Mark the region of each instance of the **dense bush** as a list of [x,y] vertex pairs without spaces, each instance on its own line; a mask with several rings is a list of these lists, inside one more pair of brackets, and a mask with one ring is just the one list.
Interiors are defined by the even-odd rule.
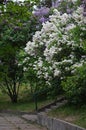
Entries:
[[76,71],[73,76],[67,78],[66,81],[65,80],[62,84],[64,91],[65,89],[66,96],[70,102],[74,103],[75,104],[80,103],[78,104],[83,104],[84,103],[85,105],[86,101],[86,64],[84,65],[83,66],[78,68]]
[[26,46],[25,50],[28,56],[24,61],[24,64],[26,61],[26,65],[27,65],[25,69],[28,73],[30,75],[32,75],[32,79],[36,78],[36,79],[37,82],[42,81],[46,85],[51,87],[49,88],[53,88],[53,95],[56,96],[58,95],[58,91],[60,92],[61,90],[60,85],[62,80],[63,80],[68,76],[72,75],[72,72],[75,71],[78,66],[82,66],[85,61],[86,63],[86,51],[82,43],[84,43],[86,39],[85,38],[86,32],[85,28],[86,26],[85,22],[86,22],[84,17],[83,14],[83,8],[80,6],[75,9],[72,14],[69,14],[65,13],[61,14],[57,9],[54,10],[53,15],[49,16],[50,20],[45,23],[43,23],[43,27],[42,27],[41,31],[37,31],[33,37],[32,41],[29,41]]

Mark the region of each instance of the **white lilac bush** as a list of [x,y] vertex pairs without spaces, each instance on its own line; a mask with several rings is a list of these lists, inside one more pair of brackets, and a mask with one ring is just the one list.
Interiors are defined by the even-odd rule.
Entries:
[[28,42],[25,48],[25,51],[28,55],[24,62],[28,66],[24,69],[28,71],[28,75],[32,73],[34,77],[33,78],[37,77],[39,80],[39,81],[43,80],[46,84],[51,85],[55,80],[52,79],[61,80],[63,80],[66,76],[71,75],[73,74],[77,67],[82,66],[85,62],[86,64],[86,50],[84,46],[85,46],[86,42],[86,17],[83,16],[83,9],[82,7],[78,7],[72,14],[65,14],[67,13],[62,14],[56,9],[54,9],[53,13],[54,14],[50,16],[50,20],[45,23],[43,23],[43,27],[42,27],[41,31],[37,31],[33,37],[33,40]]

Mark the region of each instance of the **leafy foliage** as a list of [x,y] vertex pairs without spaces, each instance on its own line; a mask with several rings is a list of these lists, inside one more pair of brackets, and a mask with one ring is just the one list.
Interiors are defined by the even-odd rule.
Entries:
[[66,81],[65,80],[62,84],[64,91],[65,89],[66,95],[69,101],[75,104],[85,104],[86,102],[86,64],[84,65],[83,66],[78,68],[74,74],[73,76],[67,78]]
[[[24,47],[27,41],[32,39],[32,35],[33,35],[36,29],[36,19],[32,13],[33,7],[30,3],[29,1],[24,3],[19,3],[11,1],[9,1],[5,4],[7,5],[0,5],[1,9],[0,18],[1,16],[0,23],[0,76],[1,74],[0,82],[0,86],[4,92],[6,92],[10,97],[12,101],[13,102],[17,102],[19,90],[20,83],[22,82],[23,74],[23,66],[18,63],[21,62],[22,58],[21,51]],[[27,2],[27,7],[26,5]],[[32,27],[33,25],[33,29]]]

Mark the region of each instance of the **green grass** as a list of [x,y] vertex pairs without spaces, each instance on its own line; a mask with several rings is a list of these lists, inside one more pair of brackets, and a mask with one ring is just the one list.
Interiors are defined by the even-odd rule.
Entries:
[[54,117],[58,118],[62,120],[64,120],[71,123],[75,124],[82,127],[86,128],[86,106],[85,105],[81,107],[79,107],[71,105],[66,104],[66,105],[63,106],[58,108],[58,109],[53,110],[48,113],[48,115]]
[[[12,104],[14,103],[11,103],[10,99],[7,95],[3,94],[0,92],[0,110],[9,110],[18,111],[31,112],[35,111],[35,105],[34,101],[29,101],[29,97],[28,96],[26,100],[26,97],[22,97],[18,102],[19,103]],[[40,108],[50,103],[51,102],[53,101],[51,100],[42,100],[44,101],[39,101],[38,104],[38,108]]]
[[34,111],[34,104],[32,103],[25,102],[21,102],[14,104],[13,104],[10,102],[0,102],[0,110],[9,110],[22,111],[30,112]]

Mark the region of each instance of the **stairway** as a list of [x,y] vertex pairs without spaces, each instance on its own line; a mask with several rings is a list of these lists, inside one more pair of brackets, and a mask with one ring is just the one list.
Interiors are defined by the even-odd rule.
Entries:
[[38,109],[37,113],[38,111],[38,113],[42,112],[46,112],[45,113],[53,109],[55,109],[65,104],[66,102],[67,104],[67,99],[66,101],[65,97],[61,97],[59,98],[54,102],[42,107],[43,108]]
[[23,118],[29,121],[33,122],[37,122],[37,115],[40,114],[45,115],[50,111],[53,109],[55,109],[67,103],[67,99],[66,101],[65,97],[62,97],[58,98],[58,100],[43,107],[39,109],[38,110],[35,114],[26,114],[22,115],[22,119]]

